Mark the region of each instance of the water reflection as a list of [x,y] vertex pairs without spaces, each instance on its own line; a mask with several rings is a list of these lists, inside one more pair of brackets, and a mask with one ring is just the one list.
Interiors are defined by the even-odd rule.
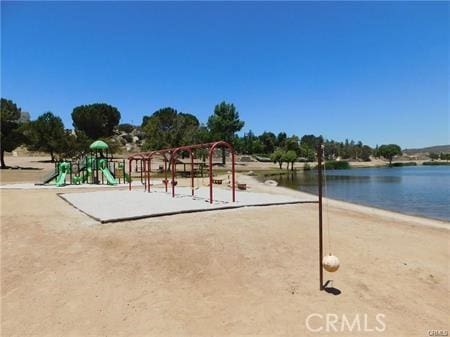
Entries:
[[[338,170],[328,170],[326,179],[328,196],[332,198],[413,214],[446,220],[450,220],[450,167],[405,167],[403,168],[381,168]],[[317,194],[317,171],[300,171],[262,177],[261,179],[272,179],[278,181],[279,185],[312,193]]]

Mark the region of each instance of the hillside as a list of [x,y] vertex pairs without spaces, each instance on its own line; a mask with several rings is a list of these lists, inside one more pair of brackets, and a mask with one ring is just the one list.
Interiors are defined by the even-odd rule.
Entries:
[[403,152],[409,155],[415,154],[434,153],[442,153],[440,152],[446,153],[450,153],[450,145],[438,145],[436,146],[435,146],[420,148],[404,149]]

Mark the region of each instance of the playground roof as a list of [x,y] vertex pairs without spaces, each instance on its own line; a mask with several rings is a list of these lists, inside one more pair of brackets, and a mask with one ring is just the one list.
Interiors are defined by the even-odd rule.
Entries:
[[98,140],[94,142],[90,145],[90,150],[108,149],[109,146],[103,141],[102,140]]

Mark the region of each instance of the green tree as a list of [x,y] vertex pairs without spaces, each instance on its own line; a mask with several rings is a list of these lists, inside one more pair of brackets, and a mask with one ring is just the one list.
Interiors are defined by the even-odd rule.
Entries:
[[443,160],[449,161],[450,159],[450,153],[442,153],[441,151],[440,155],[440,159]]
[[285,151],[284,151],[281,149],[276,149],[274,153],[272,153],[271,158],[272,162],[274,163],[278,163],[280,168],[281,169],[282,169],[282,165],[284,161],[285,157],[284,158]]
[[297,159],[297,155],[296,151],[292,150],[289,150],[283,154],[283,159],[286,163],[287,161],[287,169],[289,169],[289,162],[291,165],[291,171],[295,170],[294,169],[294,163]]
[[[223,140],[232,144],[234,140],[236,132],[240,131],[243,127],[245,123],[239,117],[239,113],[234,105],[235,104],[230,104],[223,101],[219,104],[215,106],[213,115],[211,115],[208,119],[207,125],[209,129],[214,140]],[[225,163],[225,149],[222,149],[222,159],[224,165]]]
[[310,162],[314,161],[316,156],[316,150],[313,149],[313,148],[306,146],[300,146],[299,153],[300,156],[304,158],[306,158],[307,161]]
[[391,167],[393,158],[397,155],[401,155],[402,153],[400,146],[399,146],[395,144],[388,144],[386,145],[382,145],[378,148],[378,152],[380,156],[384,157],[385,159],[389,160],[389,167],[390,165]]
[[122,132],[129,133],[131,133],[135,128],[136,127],[131,124],[128,123],[118,124],[118,130]]
[[5,151],[12,151],[26,140],[23,132],[22,127],[27,121],[27,114],[22,112],[20,108],[12,101],[1,97],[0,108],[1,133],[0,156],[1,169],[7,168],[4,159],[4,155]]
[[303,147],[304,146],[311,148],[311,149],[316,150],[319,144],[323,142],[323,137],[321,136],[317,136],[310,134],[312,135],[305,135],[301,138],[300,143]]
[[246,154],[251,154],[255,153],[254,150],[254,146],[255,142],[257,139],[256,135],[254,134],[252,130],[248,130],[250,131],[248,133],[244,133],[244,135],[242,138],[242,152]]
[[369,161],[371,160],[370,157],[372,155],[373,151],[371,147],[367,145],[363,145],[361,149],[360,156],[360,158],[364,161]]
[[284,148],[285,147],[285,143],[287,138],[287,134],[284,132],[280,132],[277,136],[277,140],[275,145],[280,148]]
[[159,110],[143,120],[143,130],[146,135],[146,140],[144,144],[144,149],[148,149],[155,150],[165,148],[176,147],[193,143],[202,138],[206,137],[205,131],[204,127],[200,128],[199,120],[193,115],[184,113],[178,113],[178,111],[170,107],[166,107]]
[[429,153],[429,156],[432,161],[435,160],[439,159],[440,157],[441,156],[437,153],[431,152],[433,153]]
[[64,125],[60,117],[56,116],[52,112],[47,112],[38,117],[36,120],[30,123],[30,132],[28,138],[28,146],[29,150],[46,152],[50,154],[52,163],[55,159],[55,153],[61,153],[63,148],[66,135],[65,132]]
[[260,154],[264,152],[264,147],[262,143],[259,138],[255,138],[253,141],[251,146],[252,150],[251,154]]
[[274,151],[277,140],[277,138],[275,134],[271,132],[263,132],[259,137],[259,139],[262,144],[263,149],[262,150],[263,153],[268,154],[272,153]]
[[292,135],[292,136],[286,139],[285,146],[285,150],[288,151],[293,151],[297,153],[299,153],[300,149],[300,142],[298,137],[294,135]]
[[72,113],[73,125],[76,131],[82,131],[90,138],[94,140],[99,138],[112,136],[114,129],[119,123],[121,115],[118,109],[110,105],[103,103],[94,103],[96,104],[82,105],[74,108]]

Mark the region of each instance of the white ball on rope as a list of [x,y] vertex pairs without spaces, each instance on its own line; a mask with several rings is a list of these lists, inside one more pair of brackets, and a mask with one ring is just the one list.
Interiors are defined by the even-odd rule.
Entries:
[[340,266],[340,262],[338,258],[335,256],[330,254],[330,255],[323,257],[322,264],[324,269],[329,272],[334,272],[338,270]]

